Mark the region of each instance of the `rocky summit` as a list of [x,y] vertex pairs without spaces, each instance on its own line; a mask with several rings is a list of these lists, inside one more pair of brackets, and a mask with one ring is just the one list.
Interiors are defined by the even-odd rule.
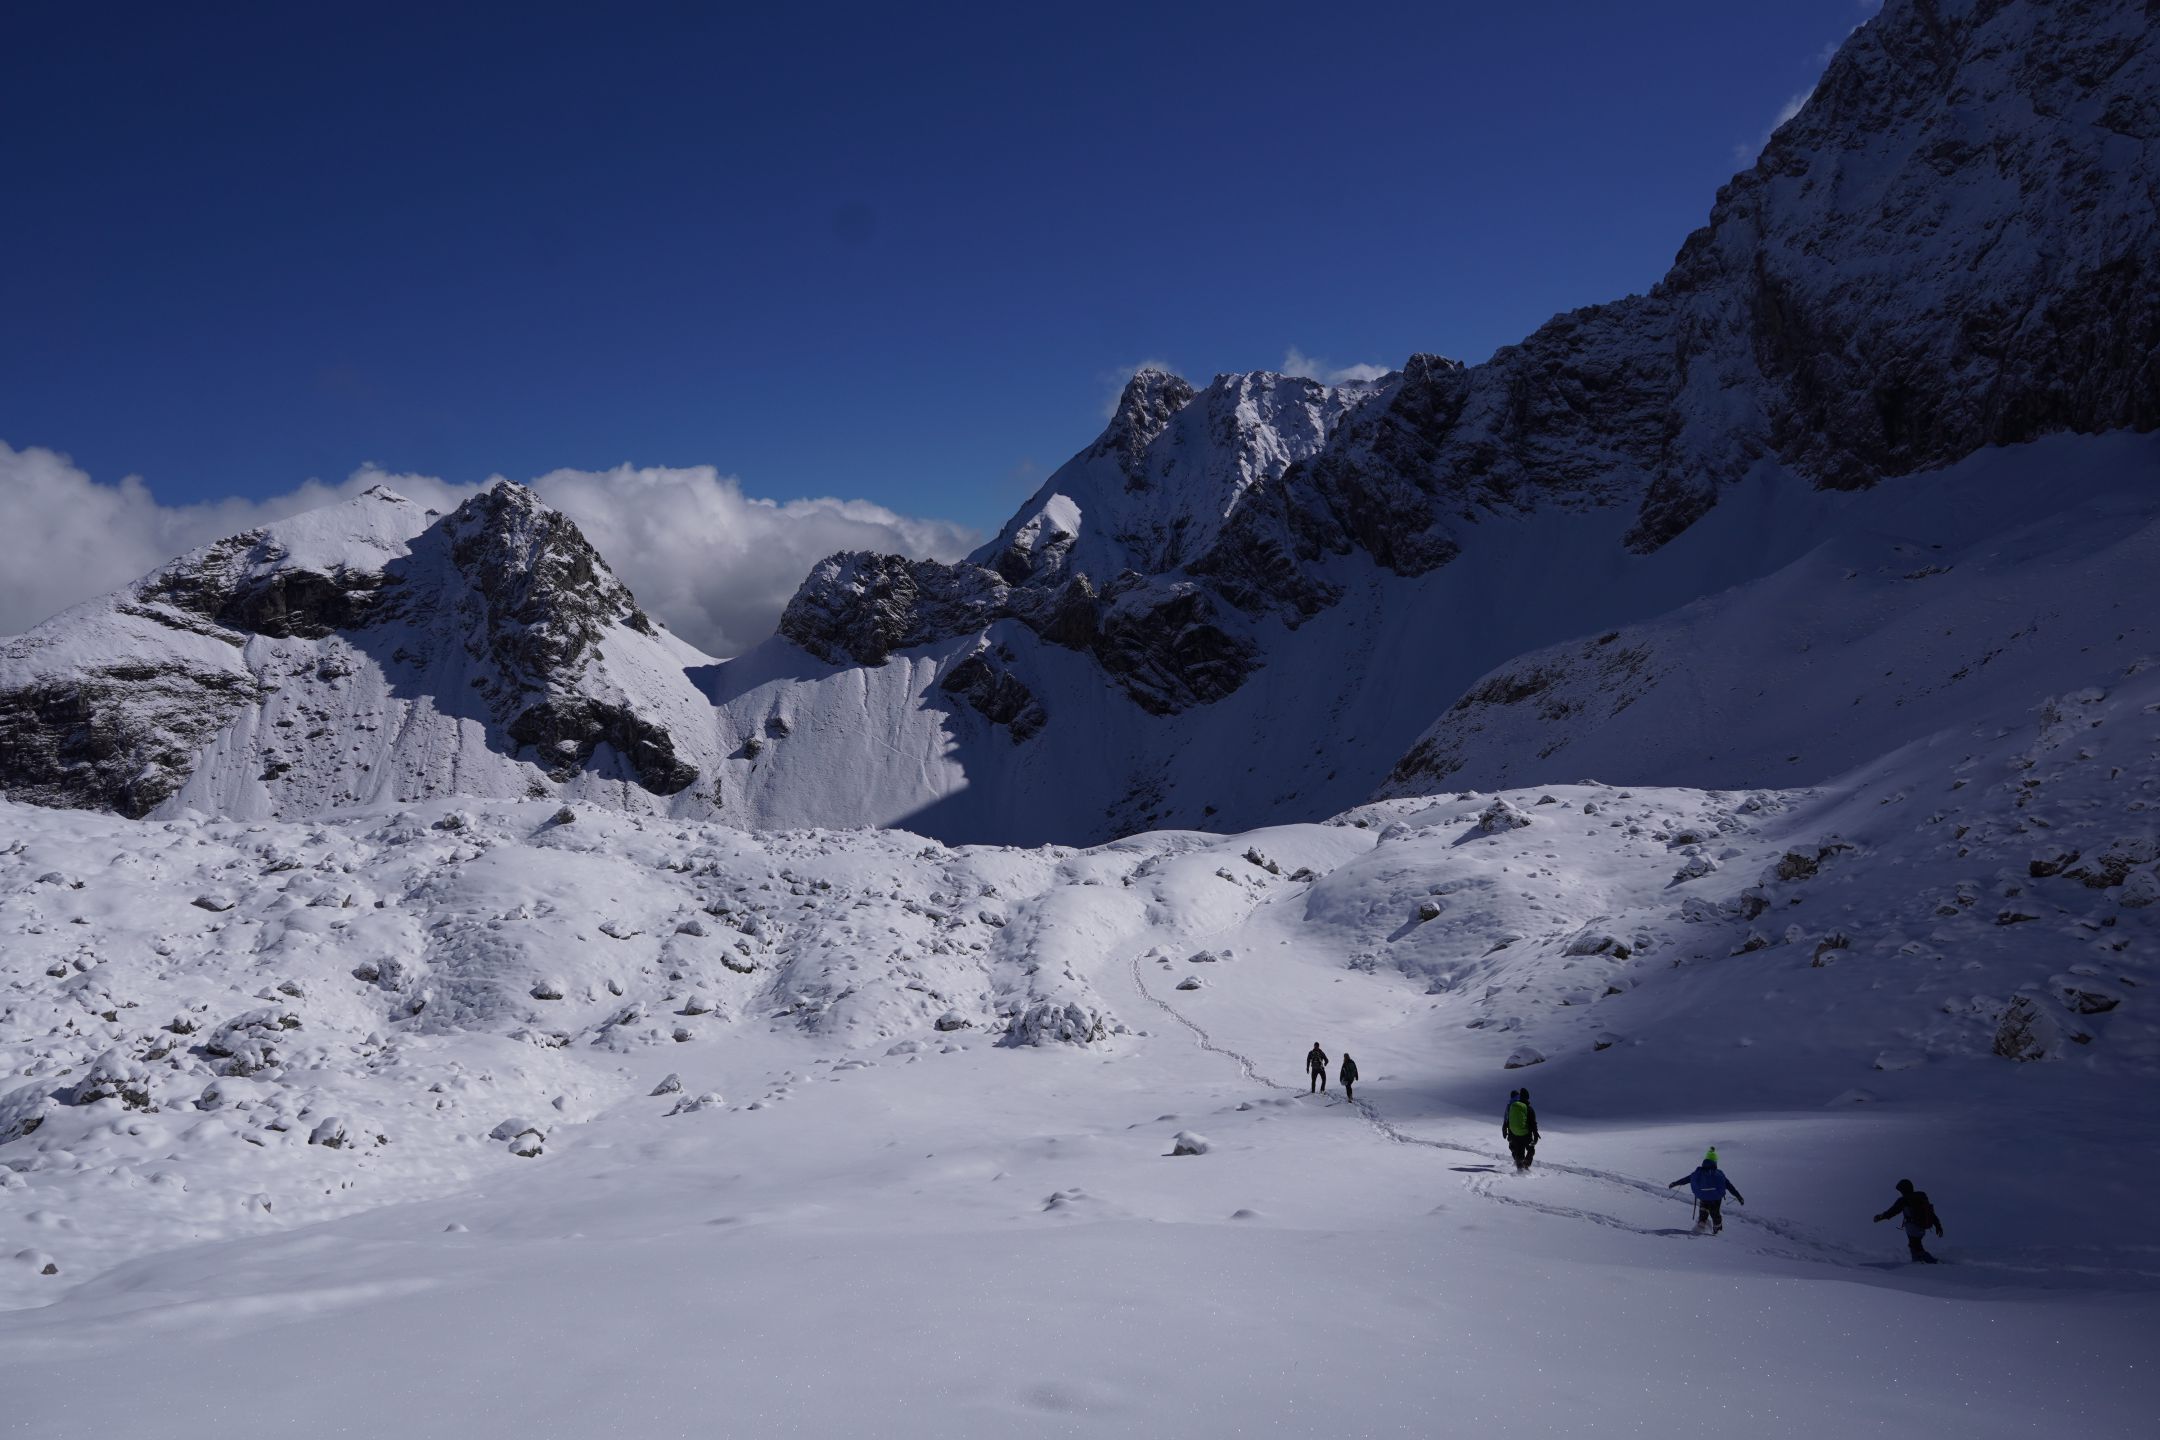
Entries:
[[[694,653],[641,611],[571,524],[509,485],[438,518],[386,493],[209,546],[118,595],[60,616],[0,651],[0,793],[141,815],[190,806],[246,815],[295,814],[389,796],[573,794],[761,827],[908,825],[947,840],[1087,842],[1157,826],[1234,827],[1333,812],[1386,788],[1541,776],[1582,744],[1592,692],[1608,706],[1655,675],[1708,672],[1634,632],[1741,586],[1765,605],[1793,605],[1803,561],[1829,546],[1859,575],[1925,569],[1899,546],[1982,557],[2034,523],[2086,538],[2072,562],[2104,569],[2109,524],[2082,524],[2064,508],[2127,494],[2133,532],[2152,493],[2150,454],[2120,439],[2160,426],[2159,26],[2136,0],[1893,0],[1846,39],[1808,101],[1725,188],[1651,291],[1564,314],[1477,366],[1420,354],[1380,379],[1337,384],[1268,373],[1222,375],[1201,387],[1154,368],[1133,376],[1102,436],[1053,474],[994,537],[960,564],[851,551],[826,558],[803,582],[769,641],[723,663]],[[1831,755],[1924,733],[1928,707],[1891,706],[1887,732],[1846,707],[1814,717],[1784,779],[1819,778]],[[1480,719],[1523,687],[1584,703],[1527,728]],[[2002,703],[2044,683],[2006,638],[1986,671]],[[1894,580],[1871,597],[1896,617],[1938,612],[1939,591]],[[1566,682],[1540,685],[1557,645],[1582,651]],[[1735,698],[1756,691],[1746,664],[1716,670]],[[1614,676],[1614,657],[1652,655],[1639,675]]]

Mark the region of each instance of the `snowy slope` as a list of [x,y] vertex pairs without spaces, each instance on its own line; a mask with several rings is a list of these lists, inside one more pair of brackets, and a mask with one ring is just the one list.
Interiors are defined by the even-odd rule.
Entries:
[[1640,624],[1622,625],[1517,657],[1472,683],[1398,763],[1380,794],[1419,794],[1453,786],[1524,786],[1588,773],[1625,783],[1723,785],[1816,782],[1944,729],[1972,723],[2017,724],[2045,699],[2160,654],[2153,619],[2160,565],[2160,448],[2145,436],[2041,442],[2020,451],[1989,452],[1953,469],[1855,497],[1832,518],[1788,517],[1819,543],[1773,573]]
[[[328,1423],[345,1385],[323,1385],[326,1358],[367,1391],[370,1421],[417,1435],[599,1434],[625,1411],[680,1425],[722,1403],[741,1432],[875,1427],[896,1434],[1131,1433],[1177,1414],[1192,1434],[1277,1429],[1284,1407],[1324,1406],[1348,1430],[1427,1433],[1434,1409],[1526,1436],[1587,1422],[1668,1428],[1744,1365],[1727,1415],[1764,1435],[1816,1435],[1825,1418],[1908,1434],[2012,1435],[2045,1421],[2128,1435],[2159,1397],[2136,1349],[2160,1317],[2160,1282],[2135,1232],[2090,1217],[2133,1214],[2149,1182],[2160,1021],[2147,1010],[2160,917],[2153,726],[2160,669],[2096,682],[2025,725],[1918,745],[1808,791],[1712,792],[1589,785],[1375,802],[1332,820],[1226,837],[1162,831],[1087,851],[950,849],[899,832],[768,834],[535,802],[357,814],[307,823],[151,822],[1,804],[0,1173],[6,1228],[0,1373],[34,1434],[90,1435],[147,1406],[175,1437]],[[1899,1173],[1918,1176],[1947,1218],[1941,1272],[1907,1272],[1896,1235],[1867,1223]],[[1666,1186],[1712,1141],[1747,1197],[1722,1238],[1694,1242]],[[1531,1176],[1506,1173],[1492,1132],[1506,1088],[1532,1084],[1547,1137]],[[1360,1059],[1362,1108],[1299,1098],[1298,1059],[1311,1040]],[[839,1353],[861,1355],[857,1384],[829,1384]],[[1709,1314],[1717,1345],[1671,1345]]]
[[311,813],[339,806],[446,793],[482,796],[592,795],[632,809],[697,806],[697,761],[709,757],[712,714],[684,671],[710,660],[653,624],[569,522],[520,487],[502,484],[443,517],[379,486],[350,502],[297,516],[194,552],[121,592],[71,610],[0,647],[0,793],[44,803],[107,807],[135,816],[196,810],[243,818]]

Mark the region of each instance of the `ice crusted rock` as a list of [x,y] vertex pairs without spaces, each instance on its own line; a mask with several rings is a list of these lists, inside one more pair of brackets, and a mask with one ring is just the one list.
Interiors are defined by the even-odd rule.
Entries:
[[1212,1144],[1207,1138],[1191,1131],[1180,1131],[1173,1138],[1172,1156],[1182,1156],[1203,1155],[1209,1152]]

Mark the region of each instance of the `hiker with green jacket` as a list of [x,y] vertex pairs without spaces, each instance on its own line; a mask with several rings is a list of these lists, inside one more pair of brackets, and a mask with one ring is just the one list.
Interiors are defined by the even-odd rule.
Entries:
[[1513,1091],[1503,1117],[1503,1135],[1518,1171],[1526,1171],[1530,1166],[1540,1134],[1535,1110],[1529,1103],[1528,1092],[1526,1088]]

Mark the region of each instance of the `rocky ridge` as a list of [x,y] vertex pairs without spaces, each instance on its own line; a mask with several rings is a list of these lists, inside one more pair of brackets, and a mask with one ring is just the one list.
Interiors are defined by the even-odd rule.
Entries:
[[[1204,392],[1156,371],[1136,375],[1105,435],[1056,474],[994,541],[961,566],[912,569],[907,586],[859,582],[890,559],[838,556],[808,578],[781,632],[816,655],[880,664],[888,650],[1015,618],[1046,638],[1091,650],[1111,681],[1159,713],[1220,699],[1265,663],[1249,634],[1260,616],[1296,625],[1346,593],[1330,561],[1349,556],[1412,577],[1455,560],[1490,517],[1556,508],[1633,510],[1624,543],[1641,552],[1670,543],[1761,465],[1780,466],[1823,488],[1856,489],[2048,434],[2160,426],[2160,232],[2152,184],[2160,166],[2160,50],[2149,10],[2132,0],[2029,6],[1973,0],[1894,0],[1840,47],[1811,100],[1719,194],[1710,216],[1651,293],[1567,313],[1477,367],[1420,354],[1380,383],[1336,389],[1271,375],[1222,376]],[[1107,646],[1102,617],[1123,613]]]
[[680,690],[683,648],[659,631],[573,525],[521,487],[504,484],[439,517],[381,486],[348,503],[254,530],[190,553],[119,594],[68,611],[0,649],[0,793],[37,803],[151,814],[196,781],[225,804],[272,813],[376,796],[425,792],[472,775],[476,751],[493,752],[493,788],[516,794],[572,780],[599,763],[657,797],[681,792],[698,778],[653,706],[621,681],[673,672]]

